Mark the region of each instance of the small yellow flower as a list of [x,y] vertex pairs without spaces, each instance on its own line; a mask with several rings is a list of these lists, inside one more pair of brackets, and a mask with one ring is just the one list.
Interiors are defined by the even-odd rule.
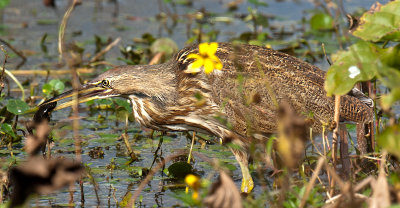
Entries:
[[210,43],[203,43],[199,44],[199,54],[190,54],[186,57],[189,59],[195,59],[195,61],[191,64],[186,72],[191,73],[195,73],[200,72],[203,67],[206,74],[207,74],[211,73],[214,69],[221,70],[223,66],[220,60],[215,54],[217,50],[218,46],[218,43],[214,42]]
[[200,178],[197,176],[192,174],[188,174],[185,178],[185,183],[190,187],[194,189],[198,189],[200,186]]
[[192,199],[197,200],[199,196],[199,190],[201,186],[200,179],[199,177],[192,174],[188,174],[185,178],[185,182],[189,187],[193,189]]

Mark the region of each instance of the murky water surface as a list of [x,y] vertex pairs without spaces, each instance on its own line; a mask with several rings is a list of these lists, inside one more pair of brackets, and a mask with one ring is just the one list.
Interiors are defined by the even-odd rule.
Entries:
[[[231,18],[231,23],[217,22],[212,26],[220,31],[217,41],[228,41],[244,32],[251,31],[251,27],[233,14],[248,14],[247,8],[251,5],[246,3],[240,4],[238,10],[230,13],[225,6],[228,1],[224,0],[203,0],[195,1],[191,7],[179,5],[173,7],[165,4],[161,8],[158,0],[118,0],[118,16],[112,16],[116,9],[115,4],[108,1],[85,0],[72,14],[68,24],[66,42],[73,40],[84,43],[85,53],[93,54],[94,46],[94,36],[121,38],[120,46],[125,46],[133,43],[132,39],[138,37],[145,33],[149,33],[156,37],[170,37],[182,48],[187,40],[187,23],[179,22],[174,26],[169,19],[165,25],[156,19],[160,12],[174,12],[180,16],[197,11],[202,8],[218,16]],[[118,121],[114,114],[106,111],[88,112],[83,103],[80,115],[82,117],[80,133],[83,141],[83,162],[88,165],[99,186],[100,207],[108,206],[115,207],[123,198],[136,190],[141,180],[137,170],[151,167],[161,134],[156,133],[153,139],[149,138],[150,131],[146,129],[141,129],[138,124],[131,122],[127,129],[130,138],[141,136],[133,142],[133,149],[139,156],[139,160],[129,164],[129,160],[124,143],[119,137],[125,130],[125,121]],[[9,41],[17,48],[30,55],[21,69],[53,69],[58,59],[57,42],[58,25],[63,15],[69,1],[57,1],[57,9],[48,8],[43,6],[42,1],[12,0],[10,4],[4,11],[3,23],[7,26],[0,34],[1,38]],[[300,27],[302,18],[309,17],[307,11],[314,9],[312,1],[303,0],[287,1],[268,1],[268,7],[258,7],[259,12],[276,17],[269,23],[288,30]],[[179,201],[170,196],[175,191],[184,189],[176,187],[183,182],[171,180],[165,175],[158,173],[142,193],[143,199],[141,204],[146,207],[179,205]],[[54,139],[53,156],[74,157],[74,150],[70,118],[71,110],[67,109],[53,113],[53,131]],[[193,150],[202,152],[211,158],[216,157],[230,165],[233,172],[233,177],[239,188],[241,177],[239,167],[229,150],[219,145],[206,145],[205,149],[200,149],[200,144],[196,144]],[[182,133],[171,133],[163,137],[163,144],[158,152],[158,157],[166,157],[178,149],[187,149],[190,145],[190,140]],[[46,206],[61,205],[68,203],[69,199],[68,189],[58,193],[42,197],[38,200],[31,200],[34,205]],[[367,9],[376,0],[344,0],[344,7],[347,12],[353,12],[361,7]],[[85,206],[92,207],[98,204],[93,187],[89,182],[85,180],[84,187]],[[197,173],[205,177],[213,174],[212,168],[197,158],[194,165]],[[125,64],[116,58],[121,57],[118,47],[114,47],[106,56],[106,60],[114,64]],[[28,80],[39,83],[36,90],[40,90],[45,77],[41,76],[21,76],[21,81]],[[89,152],[96,147],[101,147],[104,152],[104,159],[94,159],[89,156]],[[8,68],[13,69],[21,60],[15,55],[9,61]],[[74,196],[77,206],[81,202],[77,184]],[[48,52],[43,52],[43,47],[40,43],[44,34],[48,34],[44,45]],[[112,163],[116,164],[116,169],[111,172],[107,167]],[[322,68],[326,68],[326,63],[322,60],[316,63]],[[286,38],[293,39],[297,38],[298,34],[294,33]],[[261,191],[256,179],[255,193]],[[23,158],[22,154],[17,156]]]

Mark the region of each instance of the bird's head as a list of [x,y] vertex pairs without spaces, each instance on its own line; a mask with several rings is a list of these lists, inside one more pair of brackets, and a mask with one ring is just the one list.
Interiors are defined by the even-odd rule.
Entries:
[[[173,82],[174,78],[173,74],[168,72],[170,70],[165,70],[168,65],[164,64],[159,65],[154,65],[120,66],[112,69],[100,75],[96,78],[85,84],[79,89],[75,91],[71,90],[63,93],[44,102],[42,105],[45,105],[63,100],[74,96],[74,93],[78,93],[79,103],[82,103],[97,99],[116,97],[118,96],[125,97],[136,97],[140,99],[147,98],[164,100],[173,90],[174,86]],[[73,105],[74,101],[70,101],[59,104],[54,110],[62,109]]]

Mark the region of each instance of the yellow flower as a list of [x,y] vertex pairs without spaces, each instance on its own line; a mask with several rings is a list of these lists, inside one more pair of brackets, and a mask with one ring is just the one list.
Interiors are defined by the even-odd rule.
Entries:
[[199,196],[199,190],[201,186],[200,182],[200,178],[199,177],[192,174],[188,174],[185,178],[185,182],[189,187],[193,189],[192,199],[197,200]]
[[199,182],[200,178],[197,176],[192,174],[188,174],[185,178],[185,183],[190,187],[194,189],[198,189],[200,186],[200,180]]
[[220,60],[215,54],[217,50],[218,46],[218,43],[214,42],[210,43],[203,43],[199,44],[199,54],[190,54],[186,57],[189,59],[195,59],[195,60],[189,67],[186,72],[191,73],[195,73],[200,72],[200,71],[203,67],[206,74],[207,74],[211,73],[214,69],[221,70],[223,66]]

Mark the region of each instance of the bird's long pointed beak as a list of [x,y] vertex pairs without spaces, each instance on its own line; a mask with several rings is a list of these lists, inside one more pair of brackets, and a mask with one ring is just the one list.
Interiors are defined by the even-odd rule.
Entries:
[[[66,102],[59,104],[55,107],[53,111],[62,109],[68,107],[72,106],[77,100],[78,102],[78,103],[82,103],[97,99],[103,98],[107,97],[107,94],[113,89],[109,89],[93,84],[87,84],[89,85],[84,85],[81,89],[77,90],[71,90],[63,93],[46,101],[39,106],[42,106],[47,105],[51,103],[58,102],[67,98],[72,98],[72,99]],[[78,100],[73,99],[77,95]]]

